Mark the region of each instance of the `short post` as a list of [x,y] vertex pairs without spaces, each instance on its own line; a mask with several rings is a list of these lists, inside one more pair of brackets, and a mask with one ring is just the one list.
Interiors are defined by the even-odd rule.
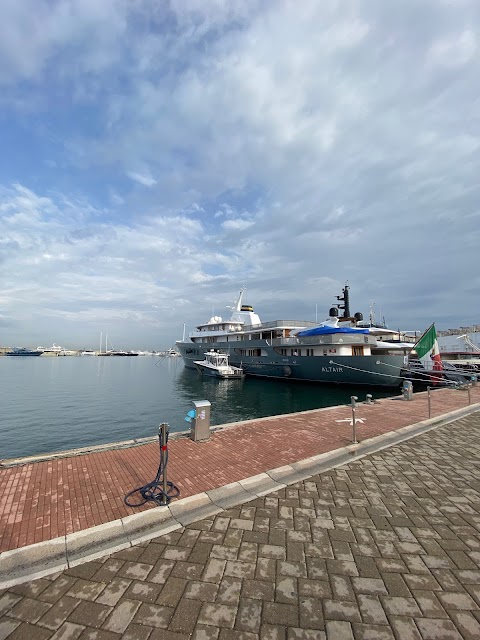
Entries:
[[471,385],[469,384],[467,385],[468,397],[468,403],[470,406],[471,402]]
[[210,433],[210,419],[211,403],[206,400],[201,400],[197,401],[193,401],[194,409],[194,416],[191,422],[192,427],[191,430],[191,440],[197,441],[208,440]]
[[372,394],[366,394],[366,404],[373,404],[373,398]]
[[169,503],[167,501],[168,489],[166,471],[166,464],[167,448],[169,425],[166,423],[162,423],[159,427],[160,432],[161,450],[161,456],[163,472],[163,484],[162,505],[166,505]]
[[471,378],[471,382],[472,386],[477,386],[477,377],[476,375],[472,375]]
[[352,437],[353,437],[352,441],[355,445],[356,444],[358,443],[356,435],[356,401],[358,401],[358,397],[356,396],[351,396],[352,418]]
[[428,407],[428,416],[430,419],[431,415],[431,387],[429,386],[427,386]]

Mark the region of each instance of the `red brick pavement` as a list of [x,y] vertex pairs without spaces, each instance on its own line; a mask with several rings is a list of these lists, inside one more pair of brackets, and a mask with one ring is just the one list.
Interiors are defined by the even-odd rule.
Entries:
[[[2,469],[0,463],[0,551],[14,549],[108,522],[138,511],[124,505],[123,498],[127,492],[152,480],[157,470],[159,454],[157,442],[124,449],[112,449]],[[245,422],[231,428],[215,432],[208,442],[194,442],[187,438],[172,439],[169,445],[168,477],[180,488],[183,498],[347,445],[352,436],[350,423],[336,421],[351,417],[349,405],[330,408]],[[365,418],[365,423],[358,425],[358,438],[362,440],[428,419],[427,393],[416,393],[412,402],[405,402],[400,397],[380,400],[376,405],[358,405],[356,418]],[[443,389],[432,392],[432,418],[469,405],[467,391]],[[471,403],[480,402],[480,386],[471,389]],[[140,509],[152,508],[147,504]]]

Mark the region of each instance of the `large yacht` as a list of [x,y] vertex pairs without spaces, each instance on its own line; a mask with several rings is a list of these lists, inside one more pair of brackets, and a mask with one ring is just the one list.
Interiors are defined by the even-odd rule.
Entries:
[[232,365],[241,368],[249,376],[327,383],[384,387],[399,387],[403,381],[402,371],[406,365],[413,344],[400,340],[390,340],[384,335],[380,337],[368,327],[357,327],[364,317],[359,312],[351,317],[349,303],[349,288],[346,284],[341,296],[337,296],[337,303],[330,309],[329,318],[323,323],[284,320],[262,323],[252,306],[241,303],[245,289],[241,290],[228,320],[214,315],[208,322],[199,325],[187,338],[175,343],[187,367],[195,369],[195,362],[202,358],[206,350],[213,350],[227,354]]

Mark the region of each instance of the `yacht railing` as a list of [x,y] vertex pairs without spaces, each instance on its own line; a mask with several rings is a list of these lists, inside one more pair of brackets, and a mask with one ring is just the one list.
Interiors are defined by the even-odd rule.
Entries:
[[325,344],[330,345],[334,344],[338,345],[357,344],[368,344],[372,345],[376,344],[376,340],[374,336],[370,336],[365,334],[358,335],[350,334],[334,334],[332,335],[314,336],[279,338],[272,339],[271,342],[272,346],[289,346]]
[[290,328],[294,327],[301,328],[312,328],[317,326],[320,324],[317,322],[308,321],[288,320],[278,320],[255,325],[244,326],[242,330],[245,331],[250,331],[261,332],[265,330],[277,328]]

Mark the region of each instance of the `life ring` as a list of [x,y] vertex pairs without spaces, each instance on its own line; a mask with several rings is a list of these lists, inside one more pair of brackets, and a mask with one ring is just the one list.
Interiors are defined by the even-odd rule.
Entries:
[[284,366],[283,371],[285,377],[289,377],[292,373],[292,371],[290,367],[288,366]]

